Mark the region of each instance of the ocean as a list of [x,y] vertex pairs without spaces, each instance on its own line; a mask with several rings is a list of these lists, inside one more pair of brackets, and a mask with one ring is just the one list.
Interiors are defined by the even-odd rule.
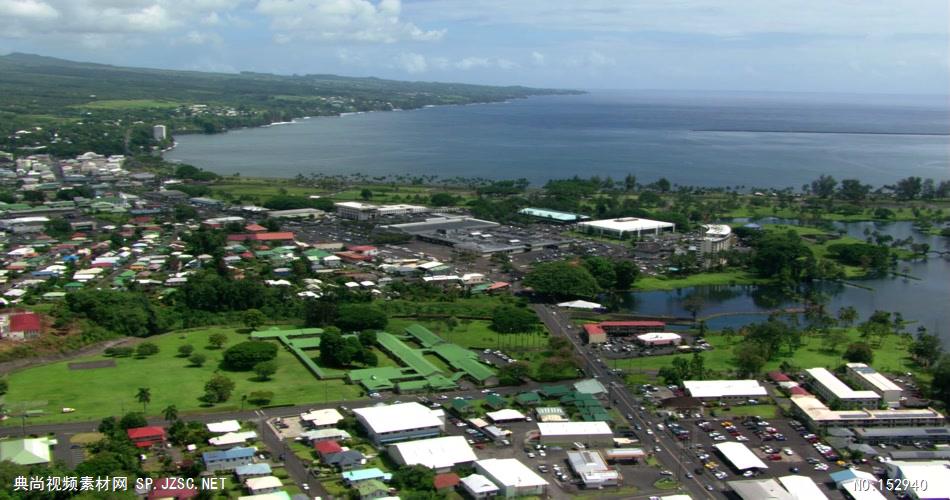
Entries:
[[501,103],[423,108],[419,110],[298,119],[294,123],[231,131],[223,135],[177,135],[177,147],[165,155],[168,160],[179,160],[225,175],[288,177],[317,172],[329,175],[361,173],[370,177],[436,175],[443,178],[529,179],[537,187],[552,178],[600,176],[621,179],[630,173],[646,184],[662,177],[681,185],[767,187],[799,187],[823,174],[858,179],[879,187],[910,175],[950,180],[950,107],[945,96],[920,96],[598,91],[576,96],[541,96]]

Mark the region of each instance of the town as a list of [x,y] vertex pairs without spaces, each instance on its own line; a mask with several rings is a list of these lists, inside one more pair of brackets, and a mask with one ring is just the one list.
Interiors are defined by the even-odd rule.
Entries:
[[[662,180],[650,185],[576,178],[555,182],[532,194],[513,182],[484,183],[474,187],[322,179],[268,180],[224,177],[186,165],[90,152],[65,160],[46,155],[0,155],[2,252],[0,329],[4,421],[0,453],[12,490],[26,492],[102,492],[91,478],[124,476],[121,491],[147,498],[467,498],[852,498],[947,498],[950,433],[942,409],[950,398],[950,369],[935,334],[896,311],[880,311],[861,319],[852,307],[830,312],[818,296],[802,296],[795,307],[773,306],[752,325],[718,327],[699,296],[685,301],[682,313],[638,314],[621,307],[624,292],[704,286],[774,284],[795,290],[812,281],[847,282],[874,273],[898,273],[901,260],[944,257],[919,244],[869,234],[864,240],[828,229],[829,220],[904,220],[926,233],[946,236],[948,185],[915,178],[884,190],[823,177],[807,192],[679,189]],[[811,217],[813,225],[755,221],[774,214]],[[56,485],[26,481],[37,475],[62,477]],[[166,127],[156,125],[153,139],[165,141]]]

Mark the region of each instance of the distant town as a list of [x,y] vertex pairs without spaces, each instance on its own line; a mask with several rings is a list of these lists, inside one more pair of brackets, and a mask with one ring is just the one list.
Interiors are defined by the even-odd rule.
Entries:
[[[743,187],[711,189],[625,179],[563,179],[535,189],[520,181],[403,182],[346,178],[259,179],[223,176],[156,157],[86,153],[71,158],[0,152],[0,229],[4,230],[0,279],[0,350],[4,420],[0,453],[14,497],[123,495],[147,498],[636,498],[855,498],[950,498],[946,473],[950,436],[943,411],[950,400],[950,365],[936,333],[899,311],[879,310],[864,316],[850,306],[831,311],[815,283],[859,285],[866,277],[906,275],[901,262],[947,258],[940,248],[870,232],[862,239],[836,229],[832,222],[883,221],[907,223],[921,234],[947,238],[949,183],[911,177],[882,188],[825,175],[800,191]],[[763,306],[749,322],[715,326],[724,313],[707,309],[708,292],[758,286],[790,296],[796,305]],[[669,313],[644,313],[628,305],[637,291],[690,290]],[[166,126],[153,126],[153,141],[168,141]],[[30,478],[58,476],[56,484]]]

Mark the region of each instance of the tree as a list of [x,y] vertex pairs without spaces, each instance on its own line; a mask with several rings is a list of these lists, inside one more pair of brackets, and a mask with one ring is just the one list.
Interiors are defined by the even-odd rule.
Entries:
[[385,312],[375,306],[367,304],[345,304],[338,307],[337,317],[334,324],[343,331],[348,332],[353,332],[371,329],[378,330],[384,329],[388,323],[388,318]]
[[448,193],[434,193],[430,198],[430,204],[434,206],[439,207],[452,206],[456,204],[456,197]]
[[118,422],[118,428],[124,431],[133,428],[144,427],[148,425],[145,416],[141,413],[135,412],[131,412],[124,415]]
[[195,353],[188,357],[189,363],[193,366],[197,367],[201,367],[207,360],[207,356],[201,353]]
[[637,183],[636,180],[636,176],[632,174],[627,174],[624,180],[624,190],[628,192],[632,192],[632,191],[636,190]]
[[358,335],[358,339],[360,343],[364,348],[369,349],[377,344],[377,332],[373,330],[362,330]]
[[257,330],[260,326],[266,322],[267,318],[260,310],[253,308],[245,311],[242,315],[242,323],[250,330]]
[[537,318],[534,312],[524,307],[503,304],[493,308],[491,328],[495,331],[501,333],[508,333],[527,332],[532,331],[537,322]]
[[276,358],[278,349],[274,343],[256,340],[239,343],[231,347],[224,352],[222,360],[222,367],[228,370],[239,371],[246,371],[254,368],[259,363],[272,360]]
[[147,405],[151,402],[151,398],[150,389],[144,387],[138,389],[135,397],[137,401],[143,405],[143,413],[147,411]]
[[304,321],[306,326],[311,327],[322,327],[332,324],[336,321],[337,313],[337,303],[329,300],[307,300],[304,306]]
[[614,286],[616,290],[624,291],[632,289],[634,283],[639,276],[640,271],[634,262],[627,260],[614,260],[613,265],[615,276],[615,281]]
[[171,422],[177,420],[178,420],[179,414],[177,407],[174,405],[170,405],[163,409],[162,413],[163,417],[167,422]]
[[179,358],[180,357],[188,358],[192,354],[194,350],[194,346],[190,344],[184,344],[178,347]]
[[277,361],[271,360],[269,361],[263,361],[258,363],[254,365],[253,369],[259,380],[264,381],[271,379],[269,378],[276,373],[278,368]]
[[932,373],[933,377],[930,388],[930,396],[942,402],[947,406],[950,406],[950,356],[944,354],[939,360],[933,368]]
[[578,297],[593,298],[601,290],[595,279],[585,267],[566,261],[555,261],[536,265],[526,276],[524,282],[525,286],[531,287],[537,293],[557,298],[574,298]]
[[758,274],[779,279],[785,286],[793,286],[797,284],[806,268],[806,264],[809,257],[814,257],[811,251],[803,242],[795,231],[790,230],[785,232],[775,231],[766,231],[751,243],[755,251],[751,261],[752,266]]
[[365,201],[371,200],[373,196],[373,192],[370,189],[366,188],[363,188],[360,193],[360,197]]
[[742,377],[753,376],[757,375],[768,360],[764,347],[756,342],[742,342],[734,351],[735,361],[737,370]]
[[218,349],[222,348],[227,342],[227,336],[222,333],[214,333],[209,336],[208,340],[210,345],[215,348]]
[[821,175],[819,178],[811,182],[811,190],[813,194],[821,198],[829,198],[834,194],[837,182],[831,175]]
[[151,342],[143,342],[137,346],[135,353],[136,353],[136,357],[142,358],[150,356],[158,353],[160,349],[157,345]]
[[230,397],[235,387],[235,383],[231,379],[219,374],[215,374],[204,386],[205,393],[201,399],[205,402],[211,404],[219,403],[227,401]]
[[924,366],[930,366],[941,359],[942,349],[942,345],[938,336],[921,330],[908,349],[912,357],[920,364]]
[[838,191],[839,196],[853,203],[858,203],[864,200],[867,196],[871,189],[871,186],[863,184],[858,179],[843,179]]
[[530,375],[530,365],[523,361],[517,361],[512,363],[508,363],[499,368],[497,376],[500,385],[513,386],[520,385]]
[[846,306],[840,308],[837,315],[839,321],[845,326],[849,326],[857,320],[858,316],[857,310],[852,306]]
[[869,344],[862,342],[857,342],[849,344],[842,357],[849,362],[870,364],[873,360],[874,352]]
[[407,467],[399,467],[393,473],[392,480],[392,484],[400,490],[430,491],[434,490],[433,480],[436,473],[431,469],[422,465],[414,465]]
[[918,198],[922,190],[923,180],[919,177],[911,176],[898,181],[894,189],[895,195],[900,200],[912,200]]
[[616,285],[616,274],[612,262],[606,258],[598,256],[591,256],[583,258],[582,262],[584,266],[594,278],[600,288],[610,290]]

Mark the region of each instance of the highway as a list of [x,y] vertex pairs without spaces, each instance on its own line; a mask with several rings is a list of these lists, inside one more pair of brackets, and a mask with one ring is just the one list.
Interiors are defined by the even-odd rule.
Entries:
[[714,492],[707,491],[703,482],[697,477],[689,478],[685,475],[701,465],[692,462],[693,458],[680,441],[674,440],[669,433],[656,430],[656,421],[644,417],[638,405],[624,383],[587,353],[565,314],[560,314],[551,307],[535,303],[533,308],[552,334],[566,337],[573,345],[585,362],[587,373],[599,379],[608,389],[608,397],[622,413],[633,416],[636,423],[644,429],[654,429],[653,437],[662,450],[655,455],[664,468],[674,472],[688,492],[695,499],[713,499],[717,498]]

